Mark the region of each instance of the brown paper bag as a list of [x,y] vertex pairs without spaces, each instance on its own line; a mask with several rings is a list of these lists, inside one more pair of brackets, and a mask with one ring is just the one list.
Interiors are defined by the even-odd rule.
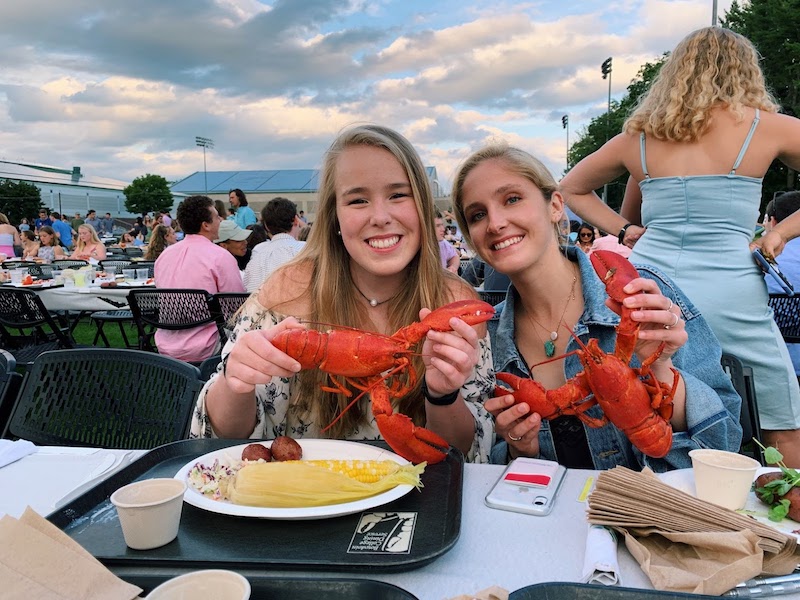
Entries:
[[740,582],[761,574],[764,553],[758,545],[759,537],[751,531],[703,533],[683,533],[629,530],[619,528],[620,532],[624,535],[626,546],[648,576],[655,589],[713,595],[719,595],[735,587]]
[[496,586],[491,586],[491,587],[471,595],[460,595],[452,598],[449,600],[508,600],[509,596],[509,592],[503,588]]

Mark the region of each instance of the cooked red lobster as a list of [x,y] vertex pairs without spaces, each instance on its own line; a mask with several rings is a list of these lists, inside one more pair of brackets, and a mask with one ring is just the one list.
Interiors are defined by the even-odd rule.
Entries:
[[[438,435],[422,427],[415,426],[409,417],[393,411],[391,398],[403,396],[415,386],[417,377],[410,359],[414,346],[421,342],[429,331],[450,331],[449,319],[456,317],[471,325],[487,321],[495,314],[492,305],[478,300],[466,300],[450,303],[435,310],[422,320],[402,328],[390,336],[349,328],[334,329],[326,332],[311,330],[293,329],[282,331],[271,341],[275,347],[296,359],[304,369],[318,368],[332,376],[339,376],[363,393],[370,392],[373,412],[382,437],[397,454],[415,463],[426,461],[431,464],[443,461],[450,445]],[[351,396],[352,392],[333,377],[329,377],[332,386],[322,386],[322,390]],[[408,381],[404,383],[393,376],[404,371],[408,371]]]
[[[506,373],[496,373],[497,379],[509,385],[516,403],[524,402],[544,419],[552,419],[562,415],[574,415],[591,427],[604,426],[609,420],[627,436],[632,444],[646,455],[657,458],[663,457],[669,452],[672,442],[672,428],[669,420],[672,415],[672,402],[680,375],[673,369],[674,379],[671,387],[658,381],[651,373],[650,366],[662,354],[664,343],[637,369],[629,366],[638,337],[639,323],[631,319],[630,310],[621,304],[626,295],[622,290],[632,280],[640,275],[627,259],[614,252],[597,250],[590,257],[593,267],[605,285],[608,295],[622,306],[614,354],[603,352],[594,338],[585,345],[576,337],[581,349],[575,351],[584,369],[557,389],[547,390],[536,381]],[[599,419],[586,415],[585,411],[598,403],[605,415]],[[495,389],[495,396],[507,395],[510,391],[502,386]]]

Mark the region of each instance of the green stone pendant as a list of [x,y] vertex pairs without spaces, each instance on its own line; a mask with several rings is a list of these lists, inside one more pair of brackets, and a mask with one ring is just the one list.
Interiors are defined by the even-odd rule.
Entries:
[[545,353],[548,358],[554,356],[555,352],[555,345],[553,341],[549,340],[544,343],[544,347]]

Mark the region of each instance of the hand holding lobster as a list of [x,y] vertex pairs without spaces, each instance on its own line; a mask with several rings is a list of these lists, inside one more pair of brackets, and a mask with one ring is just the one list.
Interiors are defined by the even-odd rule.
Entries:
[[[468,379],[478,361],[478,333],[474,328],[457,317],[449,318],[449,325],[453,331],[441,331],[431,330],[427,334],[421,351],[425,368],[425,376],[428,389],[434,396],[443,396],[460,389]],[[420,314],[420,322],[431,313],[431,309],[421,309]]]

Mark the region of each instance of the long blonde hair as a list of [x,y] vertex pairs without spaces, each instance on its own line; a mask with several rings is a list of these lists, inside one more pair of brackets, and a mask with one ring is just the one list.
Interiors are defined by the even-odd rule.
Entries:
[[[101,244],[101,242],[94,227],[86,224],[83,224],[78,227],[78,233],[82,230],[87,230],[91,232],[91,242],[94,244]],[[78,239],[76,243],[74,252],[79,253],[86,248],[88,244],[84,243],[82,239],[78,235]]]
[[[356,126],[341,132],[324,156],[320,177],[318,210],[308,241],[303,249],[293,261],[283,266],[282,270],[291,278],[291,270],[311,271],[310,285],[306,291],[311,308],[308,318],[314,323],[335,324],[369,330],[371,321],[354,285],[350,270],[350,257],[341,238],[336,213],[336,182],[338,158],[345,149],[357,146],[367,146],[386,150],[396,158],[408,176],[421,228],[419,251],[406,268],[407,284],[401,286],[399,293],[388,301],[389,324],[393,331],[418,320],[419,310],[424,307],[435,308],[453,300],[449,282],[458,278],[442,269],[434,223],[434,201],[426,171],[419,156],[411,144],[400,134],[386,127],[371,124]],[[327,375],[318,370],[310,370],[299,373],[300,388],[293,401],[293,406],[301,413],[311,413],[318,424],[325,425],[333,421],[350,400],[343,395],[323,392],[318,387],[327,380]],[[417,425],[424,425],[424,404],[420,390],[424,369],[420,356],[410,359],[420,378],[412,391],[399,399],[393,399],[393,405],[401,412],[411,417]],[[333,438],[347,437],[360,425],[368,421],[369,403],[363,400],[351,409],[327,433]],[[356,396],[360,391],[349,386]],[[324,330],[331,327],[323,325],[318,328]]]
[[[460,166],[455,177],[451,195],[456,219],[463,236],[468,243],[473,246],[472,240],[463,207],[463,189],[465,180],[471,171],[484,161],[494,159],[502,161],[511,171],[528,180],[540,190],[546,202],[550,201],[554,192],[558,190],[558,186],[553,176],[543,163],[527,152],[503,142],[494,142],[470,155]],[[557,241],[561,241],[561,234],[558,224],[554,225],[554,234]]]
[[744,107],[758,108],[767,112],[777,112],[779,107],[766,87],[757,50],[747,38],[730,30],[719,27],[706,27],[693,32],[683,39],[665,62],[649,89],[624,125],[624,132],[631,134],[642,132],[657,139],[681,142],[694,142],[709,130],[712,108],[721,107],[731,109],[741,120]]

